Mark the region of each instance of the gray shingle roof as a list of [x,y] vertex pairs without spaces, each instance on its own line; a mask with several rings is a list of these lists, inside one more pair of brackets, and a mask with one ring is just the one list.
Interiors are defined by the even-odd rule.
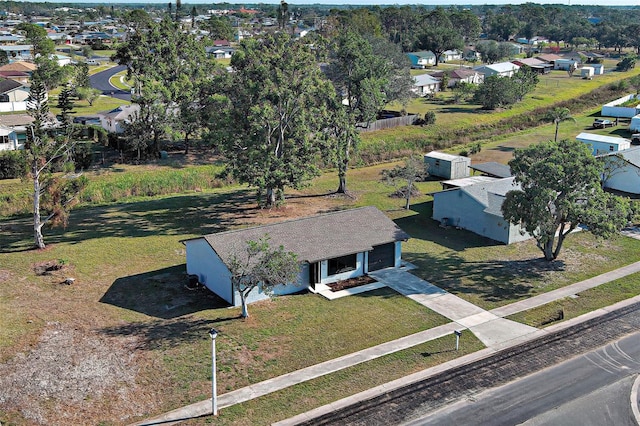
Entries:
[[514,182],[514,178],[510,177],[468,186],[459,189],[467,193],[485,207],[485,212],[496,215],[502,216],[501,207],[507,192],[520,189],[520,185]]
[[472,165],[469,167],[472,169],[493,177],[502,178],[511,177],[512,175],[511,171],[509,166],[500,163],[494,162],[488,162],[484,163]]
[[0,94],[2,94],[18,88],[23,86],[24,85],[13,80],[7,79],[0,79]]
[[267,225],[207,235],[203,237],[223,261],[227,262],[233,255],[242,253],[246,246],[246,242],[250,240],[254,241],[268,235],[271,247],[283,246],[286,250],[296,253],[299,261],[311,263],[327,259],[360,252],[372,250],[373,246],[399,241],[407,240],[410,236],[403,231],[381,211],[374,207],[369,206]]

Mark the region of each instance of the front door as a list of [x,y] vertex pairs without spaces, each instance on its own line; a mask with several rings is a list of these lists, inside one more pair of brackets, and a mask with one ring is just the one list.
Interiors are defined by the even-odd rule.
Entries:
[[368,257],[368,271],[370,272],[386,268],[395,266],[395,243],[389,243],[384,245],[374,246],[372,251],[369,252]]

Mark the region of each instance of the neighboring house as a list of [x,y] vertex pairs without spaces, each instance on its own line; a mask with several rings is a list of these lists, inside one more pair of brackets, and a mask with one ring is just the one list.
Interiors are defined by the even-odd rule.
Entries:
[[421,51],[415,52],[406,53],[407,57],[411,60],[411,67],[417,69],[422,69],[428,66],[435,65],[436,59],[435,55],[430,51]]
[[464,50],[463,56],[466,61],[474,62],[482,60],[481,59],[482,55],[475,50],[474,48],[470,47],[465,47]]
[[28,84],[30,79],[30,75],[24,72],[18,71],[4,71],[0,70],[0,78],[13,80],[23,85]]
[[461,60],[462,58],[462,52],[461,52],[457,50],[445,50],[440,56],[439,61],[442,62],[446,62],[454,60]]
[[210,56],[216,59],[226,59],[230,58],[235,53],[235,49],[231,47],[218,47],[214,46],[212,47],[206,47],[205,52]]
[[563,70],[567,71],[571,69],[572,66],[575,69],[577,69],[579,65],[579,62],[573,59],[558,59],[554,61],[554,70]]
[[[461,83],[476,84],[476,85],[482,83],[484,80],[484,75],[477,72],[477,71],[467,68],[457,68],[448,72],[449,78],[447,87],[450,88],[455,87]],[[431,76],[438,79],[442,81],[442,78],[444,74],[444,71],[437,72],[431,73]]]
[[589,145],[593,155],[606,154],[612,152],[616,152],[628,149],[631,145],[631,141],[627,139],[619,137],[609,136],[582,132],[575,138],[579,141]]
[[17,134],[15,130],[4,126],[0,126],[0,151],[13,150],[22,149],[24,145],[18,141]]
[[438,221],[444,226],[451,226],[468,230],[477,234],[505,244],[509,244],[531,238],[531,236],[522,230],[520,226],[509,223],[502,215],[501,208],[507,192],[519,189],[519,185],[514,182],[514,177],[481,182],[433,193],[433,219]]
[[549,73],[552,69],[553,65],[542,61],[536,58],[522,58],[520,59],[516,59],[511,62],[519,66],[527,66],[533,70],[541,74],[545,74]]
[[633,147],[617,153],[611,153],[605,154],[599,157],[605,162],[607,171],[606,175],[603,175],[603,186],[606,188],[631,194],[640,194],[640,147]]
[[563,59],[561,56],[554,54],[539,54],[536,58],[546,63],[549,63],[554,64],[556,60]]
[[23,72],[29,75],[29,76],[37,69],[36,65],[30,62],[20,61],[16,61],[0,66],[0,71],[16,71]]
[[33,45],[6,45],[4,46],[0,46],[0,50],[2,50],[6,52],[10,62],[17,61],[25,60],[29,60],[33,58],[32,51],[33,53]]
[[482,65],[474,68],[474,70],[482,74],[486,77],[494,76],[503,77],[512,77],[521,67],[511,62],[501,62],[501,63]]
[[485,176],[493,177],[498,178],[506,178],[512,176],[510,166],[496,162],[487,162],[469,166],[471,170],[476,171],[480,173]]
[[30,92],[28,87],[20,83],[10,79],[0,79],[0,112],[4,112],[27,111],[27,101]]
[[424,156],[424,160],[428,167],[427,172],[432,176],[448,179],[455,179],[467,177],[470,175],[469,167],[471,162],[471,159],[467,157],[443,153],[442,152],[432,151]]
[[419,96],[424,96],[438,92],[441,88],[441,81],[435,78],[428,74],[421,74],[413,77],[414,83],[412,90]]
[[[328,290],[327,284],[364,275],[376,270],[401,266],[401,243],[410,237],[382,212],[374,207],[364,207],[268,225],[218,233],[183,241],[186,247],[187,274],[197,275],[200,282],[234,307],[241,304],[238,292],[233,288],[228,265],[234,255],[243,256],[247,241],[255,241],[264,237],[269,238],[269,244],[273,247],[283,246],[285,250],[295,253],[300,264],[299,282],[278,286],[273,290],[276,295],[290,294],[307,289],[314,292]],[[251,302],[267,298],[263,292],[254,290],[249,297]]]
[[1,34],[3,35],[0,35],[0,45],[15,45],[24,41],[26,37],[19,35],[5,34]]
[[136,119],[140,109],[139,105],[135,104],[123,105],[104,113],[99,113],[101,125],[104,129],[111,133],[123,133],[125,129],[125,125],[132,122]]
[[60,67],[71,64],[73,62],[71,58],[71,57],[64,55],[60,54],[56,54],[51,56],[51,59],[55,60]]

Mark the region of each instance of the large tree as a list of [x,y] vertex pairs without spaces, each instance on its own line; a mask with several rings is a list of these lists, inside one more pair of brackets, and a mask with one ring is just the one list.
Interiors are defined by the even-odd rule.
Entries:
[[417,49],[432,51],[435,55],[435,65],[438,66],[440,57],[445,50],[462,49],[464,44],[460,29],[454,27],[448,13],[441,8],[437,8],[425,17],[425,22],[423,30],[419,33],[416,45]]
[[319,173],[318,162],[324,144],[326,128],[330,113],[328,105],[336,96],[330,83],[321,72],[316,61],[315,53],[306,42],[295,40],[285,33],[264,36],[261,40],[245,40],[230,61],[233,69],[224,92],[228,101],[210,123],[212,136],[217,137],[227,159],[227,165],[232,174],[242,182],[258,188],[259,201],[268,207],[274,206],[284,200],[284,191],[286,187],[300,188]]
[[563,140],[559,142],[551,141],[516,150],[514,157],[509,163],[516,182],[521,188],[508,192],[502,206],[503,218],[514,224],[518,224],[535,239],[538,247],[543,252],[545,260],[553,260],[557,258],[567,235],[581,225],[585,226],[588,231],[599,237],[611,237],[627,222],[630,210],[628,200],[604,192],[601,187],[600,180],[603,171],[602,166],[591,153],[586,145],[578,141]]
[[377,114],[383,107],[388,99],[385,92],[393,69],[392,62],[375,54],[370,43],[358,33],[350,31],[344,31],[335,39],[332,49],[329,66],[327,72],[334,85],[339,98],[333,108],[336,112],[329,127],[334,137],[334,160],[338,170],[339,182],[337,193],[347,193],[346,173],[349,165],[351,153],[356,147],[359,141],[358,126],[366,127],[368,123],[376,118]]
[[243,318],[249,317],[247,305],[247,299],[250,293],[258,287],[266,294],[271,294],[276,285],[298,284],[298,276],[300,272],[300,266],[295,254],[285,250],[283,246],[270,247],[268,235],[256,241],[247,241],[245,249],[239,249],[232,255],[228,265],[234,290],[238,291],[241,301]]

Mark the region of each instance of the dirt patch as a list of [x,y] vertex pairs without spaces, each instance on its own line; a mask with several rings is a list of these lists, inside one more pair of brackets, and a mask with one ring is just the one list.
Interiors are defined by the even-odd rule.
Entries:
[[[135,382],[137,371],[134,353],[131,349],[133,341],[111,339],[57,323],[48,323],[35,347],[26,353],[20,353],[7,363],[0,366],[0,403],[5,411],[18,413],[31,424],[84,424],[87,418],[106,418],[108,412],[117,413],[114,417],[122,419],[130,418],[141,408],[148,409],[149,402],[142,398],[138,399]],[[103,395],[109,395],[108,401],[104,401]]]
[[9,280],[12,276],[11,272],[7,270],[0,270],[0,283],[6,282],[10,281]]
[[336,292],[342,290],[360,286],[377,282],[374,278],[369,276],[365,275],[362,276],[345,280],[341,280],[337,282],[329,284],[327,285],[330,287],[332,292]]
[[33,265],[33,269],[36,275],[40,276],[45,275],[52,275],[57,272],[63,272],[67,267],[64,261],[58,260],[49,260],[51,261],[40,262]]

